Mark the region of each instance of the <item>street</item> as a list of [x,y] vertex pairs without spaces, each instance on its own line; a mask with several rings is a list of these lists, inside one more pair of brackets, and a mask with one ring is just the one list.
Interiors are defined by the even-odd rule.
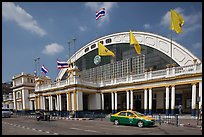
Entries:
[[2,118],[2,135],[116,135],[114,134],[123,135],[202,135],[202,131],[198,128],[182,127],[177,127],[173,125],[165,124],[159,125],[157,122],[156,125],[152,127],[149,127],[139,128],[135,126],[115,125],[114,126],[112,122],[107,121],[93,120],[77,120],[57,119],[49,121],[38,121],[33,117],[20,116],[12,115],[12,117],[10,118]]

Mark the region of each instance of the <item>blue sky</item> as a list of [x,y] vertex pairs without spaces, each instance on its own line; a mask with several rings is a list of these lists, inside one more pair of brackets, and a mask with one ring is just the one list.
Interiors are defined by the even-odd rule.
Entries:
[[[57,68],[56,60],[67,61],[69,50],[67,42],[73,38],[76,38],[76,42],[70,45],[70,51],[71,55],[77,50],[79,49],[96,38],[96,32],[100,38],[101,37],[118,32],[129,31],[130,29],[133,31],[142,31],[155,33],[170,38],[171,33],[169,26],[170,18],[169,13],[170,9],[174,9],[182,15],[185,21],[183,28],[183,33],[181,34],[172,33],[173,40],[182,45],[196,56],[202,59],[202,2],[18,2],[12,3],[3,2],[2,5],[2,82],[10,81],[14,75],[20,74],[22,72],[29,73],[33,73],[35,67],[34,62],[34,58],[40,57],[39,63],[40,69],[43,64],[49,71],[46,75],[50,77],[54,81],[59,71]],[[95,21],[95,12],[104,7],[106,10],[106,15]],[[37,72],[41,75],[40,70]]]

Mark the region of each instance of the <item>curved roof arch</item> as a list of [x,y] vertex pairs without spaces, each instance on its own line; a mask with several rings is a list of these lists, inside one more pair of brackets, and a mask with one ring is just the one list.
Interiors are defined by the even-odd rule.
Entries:
[[[160,35],[147,32],[142,32],[132,31],[137,40],[139,44],[144,44],[142,45],[148,46],[157,50],[163,53],[174,60],[179,66],[183,66],[192,64],[195,62],[192,60],[196,59],[200,63],[201,61],[189,51],[185,48],[179,44],[174,41]],[[98,48],[97,42],[98,43],[99,41],[103,41],[104,45],[103,43],[104,46],[115,44],[125,43],[129,43],[129,32],[118,32],[120,33],[116,33],[105,36],[94,40],[87,44],[81,48],[74,54],[70,57],[70,59],[66,62],[71,61],[71,62],[77,60],[83,56],[83,55],[87,54],[92,51]],[[58,74],[57,78],[55,79],[61,79],[63,75],[66,71],[66,69],[62,69]],[[107,38],[108,39],[112,39],[110,43],[106,43]],[[95,44],[96,45],[94,48],[91,46]]]

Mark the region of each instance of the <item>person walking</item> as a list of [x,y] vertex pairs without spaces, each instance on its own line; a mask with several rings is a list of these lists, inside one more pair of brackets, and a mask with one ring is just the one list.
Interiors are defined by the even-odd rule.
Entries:
[[179,113],[180,116],[182,113],[182,106],[181,103],[178,107]]

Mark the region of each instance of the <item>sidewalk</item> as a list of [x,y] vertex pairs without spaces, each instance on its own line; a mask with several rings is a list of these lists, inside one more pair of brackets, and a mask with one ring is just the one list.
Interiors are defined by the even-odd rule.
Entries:
[[189,115],[181,115],[183,116],[179,116],[178,120],[179,118],[179,125],[181,126],[190,127],[201,128],[202,126],[202,120],[198,120],[197,117],[193,117]]
[[[192,117],[191,115],[187,114],[183,114],[180,116],[178,116],[178,125],[181,126],[190,127],[197,128],[201,128],[202,126],[202,122],[201,124],[202,120],[198,120],[197,117]],[[170,117],[175,120],[171,120],[175,122],[176,122],[175,116],[170,116]],[[161,116],[161,117],[166,118],[169,116],[165,116],[163,113]],[[169,122],[164,122],[167,123]]]

